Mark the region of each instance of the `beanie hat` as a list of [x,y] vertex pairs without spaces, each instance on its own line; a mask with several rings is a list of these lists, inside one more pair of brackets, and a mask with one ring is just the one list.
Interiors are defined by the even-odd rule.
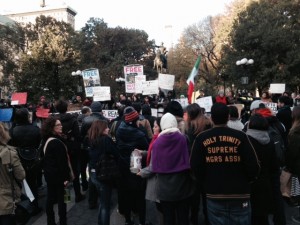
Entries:
[[139,118],[139,114],[138,113],[133,107],[129,106],[124,109],[124,114],[125,122],[127,123],[132,122],[138,119]]
[[90,106],[92,112],[102,112],[102,107],[101,103],[97,101],[93,101],[91,105]]
[[176,101],[170,101],[167,105],[164,112],[165,113],[169,112],[170,113],[174,115],[174,116],[183,117],[184,111],[183,113],[183,109],[180,103]]
[[163,115],[160,122],[161,129],[164,130],[170,128],[177,128],[178,126],[177,121],[175,117],[175,116],[170,113],[167,113]]
[[264,104],[263,105],[265,104],[260,100],[255,100],[251,103],[250,107],[250,111],[254,110],[252,109],[256,109],[260,108],[260,104]]

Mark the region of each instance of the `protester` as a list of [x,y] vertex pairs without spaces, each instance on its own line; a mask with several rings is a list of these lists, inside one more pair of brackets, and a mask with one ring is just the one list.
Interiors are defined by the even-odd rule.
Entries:
[[[251,198],[252,220],[252,225],[269,225],[268,215],[274,211],[274,195],[279,193],[273,193],[272,186],[276,185],[279,179],[279,164],[277,163],[274,143],[271,140],[268,133],[268,129],[269,125],[267,120],[259,114],[256,114],[251,116],[249,121],[248,128],[246,133],[249,137],[250,142],[253,146],[255,150],[261,165],[261,170],[257,180],[254,181],[251,185]],[[275,179],[277,181],[274,183]]]
[[[188,138],[189,142],[189,151],[191,151],[192,146],[197,135],[201,133],[203,131],[211,128],[213,125],[210,119],[205,116],[202,112],[201,108],[198,104],[194,103],[189,105],[186,108],[187,118],[185,127],[186,129],[186,134]],[[206,196],[204,192],[202,187],[199,182],[195,181],[195,186],[196,184],[197,188],[193,197],[191,200],[191,221],[193,225],[197,225],[199,223],[198,220],[198,215],[200,203],[200,196],[202,197],[203,205],[202,203],[203,209],[203,211],[205,219],[205,223],[208,224],[207,216],[206,201]]]
[[190,174],[189,153],[187,140],[185,136],[181,133],[177,127],[178,126],[176,118],[170,113],[166,113],[161,119],[161,127],[162,131],[153,145],[152,156],[152,171],[157,174],[156,186],[157,198],[160,202],[163,216],[164,225],[174,225],[177,218],[178,224],[185,225],[189,225],[189,214],[191,197],[193,196],[194,186]]
[[185,123],[183,119],[183,115],[184,115],[183,109],[180,103],[176,101],[170,101],[167,105],[164,110],[164,114],[169,113],[170,113],[175,116],[175,117],[177,121],[178,127],[181,133],[184,133],[185,131]]
[[299,180],[300,176],[300,144],[299,140],[300,136],[300,106],[296,106],[293,108],[292,115],[293,122],[288,137],[288,146],[286,162],[287,168],[290,172],[297,175]]
[[229,112],[229,119],[227,123],[227,126],[234,129],[242,131],[244,127],[244,125],[239,118],[239,115],[238,110],[236,106],[232,105],[233,106],[228,106]]
[[59,100],[56,105],[56,108],[58,112],[57,118],[61,121],[62,125],[62,138],[64,138],[65,144],[66,144],[71,163],[75,178],[73,181],[73,186],[75,194],[75,202],[77,203],[85,199],[85,196],[81,193],[79,177],[80,173],[80,167],[79,162],[80,156],[81,138],[79,129],[79,125],[76,116],[69,113],[65,113],[67,112],[68,104],[67,102],[63,100]]
[[129,106],[124,109],[124,121],[122,121],[116,132],[116,140],[118,148],[120,152],[120,164],[121,176],[120,181],[118,187],[118,202],[119,212],[125,216],[125,224],[132,224],[131,213],[136,212],[139,217],[139,223],[143,225],[145,224],[146,205],[145,198],[145,183],[141,177],[137,176],[130,171],[130,158],[132,153],[134,149],[147,150],[149,144],[146,132],[138,127],[137,122],[139,118],[138,113],[133,107]]
[[250,225],[251,221],[250,190],[250,182],[256,179],[259,173],[260,167],[255,151],[251,146],[245,132],[235,130],[227,127],[229,115],[229,109],[224,103],[215,103],[211,109],[211,117],[214,124],[213,128],[203,132],[196,137],[192,150],[190,161],[192,169],[198,181],[203,184],[207,199],[207,203],[208,219],[210,224],[229,224],[233,225],[237,224]]
[[[10,135],[12,139],[9,141],[9,145],[22,149],[27,149],[33,152],[33,156],[40,145],[41,139],[40,128],[31,124],[29,120],[30,114],[29,116],[29,111],[25,108],[21,108],[16,110],[14,118],[15,122],[15,126],[10,129]],[[34,209],[32,214],[34,215],[40,213],[41,209],[38,204],[38,188],[37,179],[38,175],[41,171],[40,165],[34,165],[34,160],[28,161],[21,158],[21,162],[26,173],[26,180],[35,198],[33,202],[32,202]],[[38,154],[37,157],[41,157]]]
[[154,173],[152,171],[152,165],[151,160],[153,145],[157,139],[161,131],[160,122],[161,118],[156,118],[154,121],[153,132],[154,134],[152,139],[149,145],[148,151],[142,151],[142,153],[146,155],[146,167],[145,167],[138,172],[137,175],[141,176],[142,178],[146,178],[147,180],[146,192],[145,199],[152,202],[156,204],[156,208],[158,211],[160,224],[162,224],[161,211],[161,206],[158,200],[157,201],[156,186],[156,177]]
[[[87,155],[89,150],[88,131],[95,120],[102,120],[107,121],[107,120],[102,114],[102,105],[99,101],[94,101],[90,106],[92,113],[88,116],[83,119],[81,129],[81,137],[84,150]],[[89,209],[93,209],[97,208],[98,193],[96,188],[94,184],[91,181],[91,179],[89,179],[88,184],[88,197]],[[89,173],[91,172],[89,168]]]
[[89,167],[91,171],[91,180],[96,187],[98,191],[100,203],[99,207],[98,220],[99,225],[110,225],[110,214],[111,208],[110,210],[112,191],[115,184],[112,182],[106,182],[97,180],[96,172],[95,168],[98,161],[99,161],[103,154],[109,154],[114,156],[117,160],[119,157],[119,153],[116,145],[110,137],[108,136],[109,132],[108,123],[103,120],[95,120],[92,124],[88,132],[88,136],[90,144],[89,159]]
[[[15,206],[13,202],[15,200],[16,204],[20,201],[21,191],[19,185],[25,177],[25,171],[23,168],[17,153],[16,150],[8,146],[7,144],[10,138],[8,133],[3,123],[0,123],[0,181],[1,185],[0,200],[0,224],[7,225],[12,225],[16,224],[16,220],[14,214]],[[9,169],[11,164],[12,168],[12,175]],[[14,189],[14,193],[12,192],[12,188]],[[11,176],[14,176],[13,180]]]
[[61,121],[53,117],[50,117],[44,121],[41,130],[42,134],[42,138],[46,141],[44,148],[44,164],[43,166],[45,179],[47,183],[47,199],[46,203],[47,225],[55,225],[55,215],[53,209],[54,204],[57,203],[58,205],[58,213],[59,217],[60,225],[67,225],[66,208],[66,204],[64,201],[64,189],[70,180],[72,181],[73,176],[70,176],[71,172],[68,160],[68,156],[67,149],[64,143],[64,140],[62,136],[62,126]]

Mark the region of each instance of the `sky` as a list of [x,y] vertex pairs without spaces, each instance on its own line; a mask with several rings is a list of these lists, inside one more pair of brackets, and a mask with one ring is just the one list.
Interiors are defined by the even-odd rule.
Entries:
[[[172,43],[176,44],[182,32],[189,26],[197,23],[209,15],[213,16],[223,12],[228,4],[234,0],[153,0],[149,1],[135,0],[83,0],[45,0],[47,7],[58,6],[64,4],[68,5],[77,12],[75,19],[75,29],[78,30],[83,27],[90,17],[94,17],[102,19],[107,23],[108,27],[113,27],[120,26],[124,28],[129,28],[144,30],[149,36],[150,40],[154,39],[157,45],[164,41],[166,47],[170,47]],[[6,14],[15,12],[35,10],[39,8],[41,0],[0,0],[0,14]]]

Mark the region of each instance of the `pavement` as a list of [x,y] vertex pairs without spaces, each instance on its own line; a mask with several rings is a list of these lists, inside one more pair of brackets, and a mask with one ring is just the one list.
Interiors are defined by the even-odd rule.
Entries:
[[[92,210],[88,208],[88,202],[87,198],[82,201],[78,203],[75,203],[74,191],[71,189],[71,202],[67,203],[67,220],[69,225],[97,225],[98,209],[92,209]],[[27,225],[46,225],[47,223],[45,210],[46,196],[46,185],[39,189],[39,205],[44,209],[41,213],[31,218]],[[122,215],[117,212],[117,195],[116,190],[113,192],[112,203],[112,209],[111,216],[110,225],[124,225],[125,221]],[[296,225],[300,223],[295,222],[293,218],[298,216],[300,219],[300,213],[299,208],[295,207],[291,207],[285,203],[285,208],[287,221],[287,225]],[[150,222],[154,225],[159,225],[158,219],[159,217],[156,213],[155,204],[147,201],[147,213],[146,220]],[[204,224],[203,221],[203,216],[202,211],[200,208],[199,217],[200,225]],[[58,220],[57,209],[57,205],[55,205],[56,217],[57,222]],[[138,218],[134,216],[134,221],[136,225],[138,224]],[[273,225],[271,215],[270,217],[270,225]]]

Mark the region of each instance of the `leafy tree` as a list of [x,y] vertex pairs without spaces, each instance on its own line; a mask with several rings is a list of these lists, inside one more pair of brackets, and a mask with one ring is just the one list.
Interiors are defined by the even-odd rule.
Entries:
[[38,96],[42,95],[46,95],[51,98],[57,98],[60,96],[64,96],[68,97],[72,95],[76,89],[75,81],[71,79],[70,71],[78,63],[79,57],[79,52],[76,51],[71,40],[75,33],[72,27],[68,24],[64,22],[60,22],[50,17],[41,16],[36,18],[36,23],[27,25],[25,28],[25,32],[27,41],[26,51],[21,55],[21,72],[15,75],[15,80],[18,91],[28,91],[30,99],[38,99]]
[[17,62],[18,58],[17,54],[23,47],[23,33],[21,27],[16,23],[14,24],[0,25],[0,66],[2,74],[0,82],[0,86],[1,86],[5,96],[10,96],[12,92],[13,92],[15,88],[13,84],[14,76],[12,75],[18,71],[18,64]]
[[[223,57],[222,64],[227,66],[225,69],[227,73],[231,74],[233,79],[238,80],[241,73],[248,76],[250,80],[250,84],[248,87],[254,90],[254,86],[257,86],[260,92],[268,88],[271,83],[286,83],[290,89],[295,90],[299,80],[300,65],[299,44],[299,38],[300,32],[299,28],[300,12],[300,6],[298,1],[282,0],[283,1],[263,0],[258,2],[254,2],[244,11],[240,13],[234,23],[233,28],[230,34],[231,43],[223,47]],[[242,57],[253,58],[255,63],[244,70],[233,63]]]
[[95,68],[99,69],[101,84],[103,86],[111,86],[111,92],[114,93],[118,88],[117,84],[114,80],[118,77],[123,76],[123,69],[124,65],[133,64],[140,64],[144,66],[144,75],[153,76],[154,70],[152,69],[153,63],[152,64],[153,56],[154,42],[148,40],[148,35],[145,31],[133,29],[129,29],[120,27],[113,28],[109,28],[103,19],[95,18],[91,18],[80,31],[76,41],[78,50],[81,52],[81,62],[76,66],[82,69]]

